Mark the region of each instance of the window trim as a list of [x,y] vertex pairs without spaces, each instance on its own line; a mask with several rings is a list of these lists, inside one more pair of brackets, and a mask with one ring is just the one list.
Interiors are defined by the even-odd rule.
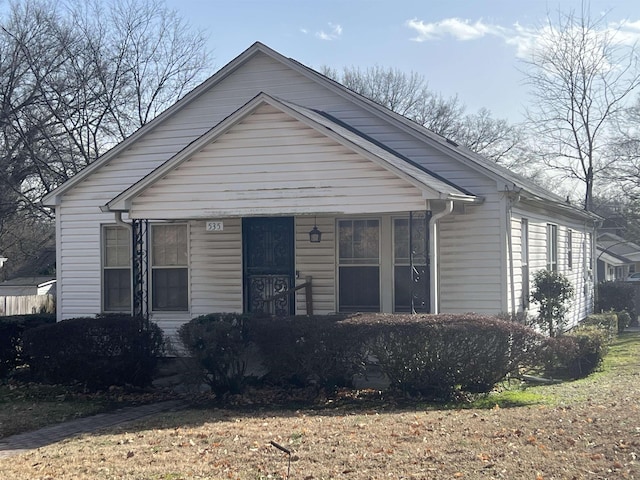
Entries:
[[[149,240],[149,282],[148,291],[150,310],[153,313],[161,313],[176,312],[181,313],[190,312],[191,306],[190,257],[190,230],[188,222],[154,222],[149,225],[150,229]],[[187,277],[186,294],[186,306],[184,309],[156,308],[154,300],[154,271],[159,270],[186,270]],[[174,265],[158,266],[154,264],[154,230],[158,227],[165,227],[168,226],[184,226],[186,233],[185,245],[186,249],[186,261],[185,265]]]
[[522,293],[521,291],[523,308],[526,309],[530,306],[530,260],[529,256],[530,248],[530,237],[529,222],[528,218],[521,218],[520,226],[521,230],[520,234],[521,246],[521,284]]
[[571,229],[567,229],[566,239],[567,239],[566,253],[567,261],[567,266],[568,270],[573,270],[573,230]]
[[[131,313],[133,306],[133,258],[131,237],[131,233],[127,228],[117,224],[107,223],[101,224],[100,233],[101,266],[100,284],[101,306],[101,312],[106,313]],[[129,308],[125,310],[108,310],[106,307],[106,291],[105,272],[108,270],[128,270],[129,286]],[[118,229],[126,232],[129,239],[127,243],[128,251],[128,266],[107,266],[107,237],[106,233],[108,229]]]
[[547,223],[547,240],[546,244],[547,264],[547,270],[552,271],[558,271],[558,225],[551,223]]
[[[337,217],[335,220],[335,241],[336,283],[335,281],[336,295],[336,311],[341,313],[340,282],[340,269],[343,267],[349,268],[360,267],[378,267],[378,312],[382,312],[383,307],[382,288],[382,247],[383,219],[377,216],[373,217],[359,217]],[[378,234],[377,263],[341,263],[340,246],[340,223],[344,221],[370,221],[373,220],[377,221]]]

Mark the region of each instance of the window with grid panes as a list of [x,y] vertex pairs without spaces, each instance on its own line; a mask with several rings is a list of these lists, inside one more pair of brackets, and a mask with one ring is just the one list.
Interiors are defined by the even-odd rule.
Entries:
[[120,226],[104,226],[102,231],[103,237],[103,312],[131,312],[131,284],[132,280],[131,267],[131,238],[129,230]]
[[380,244],[380,227],[378,219],[338,220],[338,242],[339,312],[363,312],[380,311],[380,256],[379,252]]
[[157,311],[188,311],[188,261],[187,224],[164,224],[162,225],[152,225],[151,232],[152,310]]

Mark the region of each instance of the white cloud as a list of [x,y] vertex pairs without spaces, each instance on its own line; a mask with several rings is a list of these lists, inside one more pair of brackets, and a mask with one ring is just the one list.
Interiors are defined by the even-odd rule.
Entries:
[[340,24],[327,23],[330,29],[328,33],[323,30],[319,31],[315,34],[319,39],[329,41],[335,40],[341,37],[342,33],[342,28]]
[[[538,45],[544,44],[545,40],[555,36],[549,24],[542,28],[535,28],[525,27],[517,23],[509,27],[486,23],[481,19],[474,22],[468,19],[452,18],[444,19],[437,22],[427,23],[414,18],[404,24],[418,34],[411,40],[419,42],[423,42],[441,39],[448,36],[460,41],[469,41],[491,36],[499,38],[508,45],[515,47],[517,57],[523,58],[528,57],[534,48]],[[623,21],[616,23],[611,23],[600,33],[613,35],[616,41],[626,44],[634,44],[640,41],[640,21]]]
[[455,18],[446,19],[433,23],[426,23],[415,18],[406,22],[407,26],[416,31],[417,35],[413,40],[420,42],[437,39],[447,35],[463,41],[478,39],[487,35],[500,35],[502,30],[499,26],[487,24],[480,20],[472,23],[470,20]]

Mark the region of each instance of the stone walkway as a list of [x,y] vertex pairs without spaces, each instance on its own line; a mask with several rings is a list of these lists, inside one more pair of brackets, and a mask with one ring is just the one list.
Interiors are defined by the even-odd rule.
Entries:
[[179,400],[173,400],[139,406],[127,407],[111,412],[94,415],[73,420],[31,431],[0,439],[0,460],[30,450],[46,446],[71,437],[85,433],[89,433],[123,423],[132,421],[166,411],[185,408],[185,403]]

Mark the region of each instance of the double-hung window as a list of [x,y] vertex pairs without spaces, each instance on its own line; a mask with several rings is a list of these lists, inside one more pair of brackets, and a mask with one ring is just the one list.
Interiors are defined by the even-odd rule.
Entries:
[[569,270],[573,269],[573,245],[572,230],[568,229],[570,230],[567,230],[567,267]]
[[547,224],[547,270],[552,271],[558,271],[558,226],[554,224]]
[[152,310],[157,311],[188,311],[188,263],[187,224],[158,224],[151,227],[152,271]]
[[339,311],[343,312],[368,311],[380,311],[380,225],[378,219],[338,220],[338,242],[339,256],[338,265],[339,287]]
[[132,282],[131,265],[131,238],[129,230],[120,226],[104,226],[102,230],[103,248],[103,312],[131,312],[131,286]]
[[522,302],[525,309],[529,307],[530,296],[529,263],[529,224],[528,219],[522,217],[521,222],[521,265],[522,287]]

